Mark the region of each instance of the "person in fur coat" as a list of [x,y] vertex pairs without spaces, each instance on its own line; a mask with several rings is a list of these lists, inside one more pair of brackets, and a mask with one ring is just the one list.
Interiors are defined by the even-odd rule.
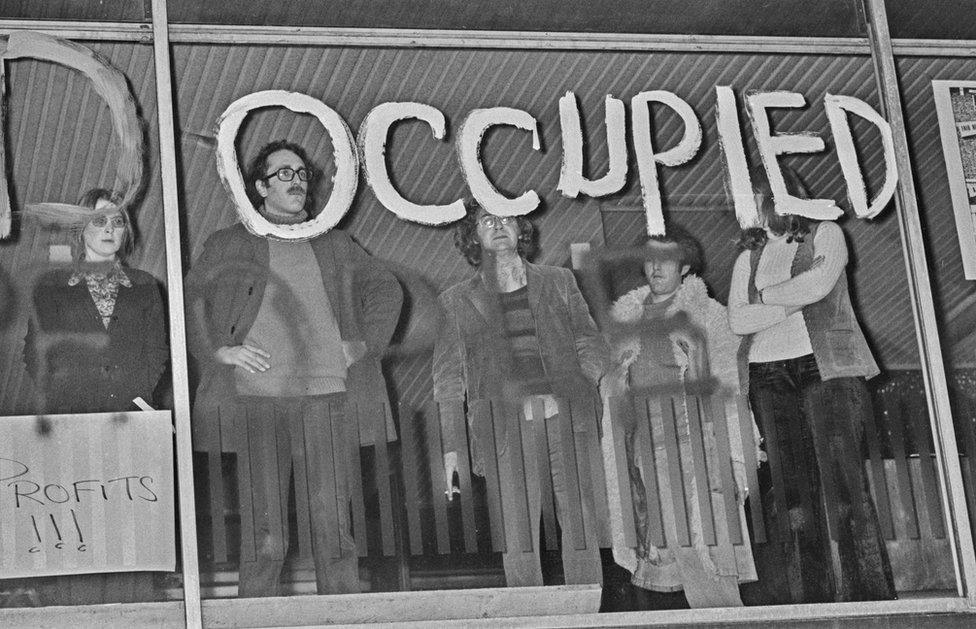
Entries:
[[[702,259],[700,244],[685,231],[672,225],[664,236],[651,237],[643,266],[647,283],[621,296],[612,306],[614,371],[602,382],[605,404],[604,427],[615,421],[626,430],[626,452],[637,533],[637,549],[621,547],[616,535],[615,560],[633,573],[632,584],[647,590],[666,592],[683,591],[690,607],[741,606],[738,583],[756,579],[743,506],[746,491],[743,447],[755,448],[755,433],[742,436],[736,400],[740,393],[737,353],[740,340],[729,328],[725,307],[711,297],[698,273]],[[652,409],[671,399],[675,400],[674,426],[680,460],[683,501],[672,500],[675,479],[670,473],[674,462],[668,460],[666,413],[636,413],[648,400]],[[725,412],[701,419],[701,435],[707,470],[704,478],[695,473],[692,440],[698,431],[689,425],[689,417],[696,418],[695,394],[722,403]],[[730,452],[735,487],[722,486],[719,452]],[[726,509],[728,500],[734,501],[742,539],[734,544]],[[690,546],[678,544],[679,522],[687,521]],[[715,545],[706,543],[703,520],[714,521]],[[701,490],[709,491],[711,513],[702,513],[698,496]],[[640,438],[639,422],[648,422],[652,445]],[[716,439],[716,433],[729,435],[727,451]],[[727,421],[727,430],[716,431],[713,421]],[[660,511],[660,527],[651,521]],[[662,528],[665,545],[660,545]]]

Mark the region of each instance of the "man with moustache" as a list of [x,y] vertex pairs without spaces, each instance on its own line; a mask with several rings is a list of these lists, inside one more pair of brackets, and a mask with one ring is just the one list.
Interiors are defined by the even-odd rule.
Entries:
[[[359,592],[357,549],[350,529],[348,479],[343,453],[360,444],[355,418],[346,416],[347,408],[375,407],[387,394],[380,368],[381,355],[394,332],[403,296],[397,280],[340,230],[335,229],[306,241],[283,241],[254,235],[241,222],[212,234],[185,281],[191,298],[187,327],[189,346],[203,369],[194,410],[194,445],[219,441],[223,451],[236,451],[241,522],[240,597],[278,596],[281,572],[288,549],[288,497],[293,478],[297,516],[309,518],[318,594]],[[247,172],[248,192],[262,216],[275,224],[295,224],[307,221],[313,171],[303,147],[281,139],[262,147]]]

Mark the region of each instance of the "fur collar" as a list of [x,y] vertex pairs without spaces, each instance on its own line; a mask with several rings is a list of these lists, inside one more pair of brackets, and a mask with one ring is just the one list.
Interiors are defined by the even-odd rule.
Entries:
[[[684,279],[667,311],[668,316],[680,311],[685,311],[694,319],[700,320],[703,316],[709,299],[707,287],[701,278],[693,274],[689,274]],[[632,323],[640,320],[643,315],[645,302],[650,292],[650,287],[645,285],[630,291],[617,299],[612,306],[611,313],[613,320],[622,323]]]
[[[709,298],[707,287],[698,275],[688,274],[683,281],[666,311],[666,316],[671,316],[678,312],[686,312],[693,321],[703,322],[706,318]],[[650,287],[645,285],[628,292],[615,301],[611,309],[611,318],[617,323],[636,323],[643,317],[645,301],[650,293]],[[635,334],[628,334],[618,340],[613,346],[613,355],[614,361],[626,367],[633,363],[640,352],[640,337]],[[688,365],[688,356],[673,341],[673,347],[677,364],[681,366],[683,371]]]

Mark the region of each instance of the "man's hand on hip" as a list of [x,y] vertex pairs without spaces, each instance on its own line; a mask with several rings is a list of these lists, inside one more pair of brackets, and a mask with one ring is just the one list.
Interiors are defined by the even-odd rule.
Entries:
[[346,366],[348,367],[360,360],[365,356],[367,349],[365,342],[361,341],[342,341],[341,343],[346,362]]
[[270,368],[270,354],[259,347],[252,345],[243,344],[235,346],[223,346],[214,351],[214,358],[219,364],[231,365],[242,368],[251,373],[263,372]]

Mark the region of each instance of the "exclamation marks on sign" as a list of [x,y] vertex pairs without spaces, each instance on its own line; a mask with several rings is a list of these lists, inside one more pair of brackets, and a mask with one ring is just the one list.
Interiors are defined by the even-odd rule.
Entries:
[[78,535],[79,545],[77,549],[78,551],[83,552],[87,550],[87,547],[84,541],[83,535],[79,524],[77,518],[76,514],[72,508],[70,511],[75,528]]
[[[73,509],[69,510],[78,538],[78,542],[77,551],[84,552],[88,549],[76,514]],[[38,524],[36,516],[32,515],[30,517],[37,544],[29,548],[28,552],[33,554],[41,551],[42,537]],[[56,517],[53,513],[49,513],[48,515],[57,539],[54,547],[59,550],[63,549],[65,545]]]
[[55,545],[55,549],[62,549],[64,544],[62,538],[58,525],[53,513],[50,513],[49,517],[56,534],[58,541]]
[[30,553],[36,553],[41,551],[39,546],[42,542],[41,536],[37,524],[36,520],[34,515],[30,515],[31,519],[36,538],[37,538],[38,545],[32,547],[27,551]]

